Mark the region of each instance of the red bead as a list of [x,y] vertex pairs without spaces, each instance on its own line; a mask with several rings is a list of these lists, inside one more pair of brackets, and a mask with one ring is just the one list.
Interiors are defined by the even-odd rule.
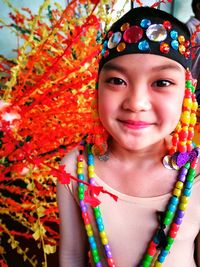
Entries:
[[194,135],[194,129],[193,131],[189,130],[188,133],[188,140],[192,140],[192,139]]
[[104,54],[104,58],[105,58],[109,55],[109,51],[107,49]]
[[147,253],[151,256],[155,255],[156,251],[156,248],[150,247],[149,247],[147,251]]
[[191,144],[187,144],[187,150],[188,152],[192,151],[193,147],[193,145]]
[[165,29],[169,30],[173,27],[172,26],[170,22],[171,21],[165,21],[164,20],[163,25],[165,28]]
[[126,30],[123,35],[124,40],[128,43],[136,43],[142,38],[143,34],[143,29],[141,27],[137,26],[132,26]]
[[176,146],[179,139],[179,137],[175,135],[172,137],[172,145],[175,146]]
[[113,258],[109,258],[107,259],[108,265],[110,267],[115,267]]
[[178,144],[178,151],[182,153],[187,152],[187,147],[180,144]]
[[179,137],[180,141],[185,141],[186,140],[188,135],[188,131],[182,130],[181,130],[179,134]]
[[185,91],[185,97],[187,98],[191,98],[192,97],[192,93],[191,93],[190,89],[187,88]]
[[171,231],[172,230],[176,232],[177,232],[180,226],[181,225],[175,224],[177,223],[172,223],[171,227]]
[[113,33],[111,30],[110,33],[109,31],[107,35],[109,36],[107,37],[111,37]]
[[171,230],[169,232],[169,236],[173,238],[175,238],[177,234],[177,231]]
[[78,161],[83,161],[84,159],[83,155],[79,155],[78,157]]
[[160,44],[160,51],[165,54],[167,54],[170,50],[170,48],[168,44],[163,42]]
[[191,54],[190,50],[188,49],[187,48],[184,54],[186,58],[189,58]]
[[186,40],[184,44],[187,49],[190,45],[190,41],[188,40]]

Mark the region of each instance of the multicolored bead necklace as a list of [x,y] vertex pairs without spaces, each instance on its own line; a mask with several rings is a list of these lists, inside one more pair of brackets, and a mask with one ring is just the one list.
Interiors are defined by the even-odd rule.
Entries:
[[[148,247],[140,264],[140,267],[151,267],[149,266],[160,267],[163,263],[170,250],[184,217],[188,202],[189,196],[190,198],[193,183],[196,173],[195,169],[200,155],[200,148],[197,147],[192,150],[193,156],[180,168],[175,186],[172,192],[172,196],[169,201],[162,220],[152,239],[149,243]],[[80,205],[85,226],[91,251],[91,254],[96,267],[102,267],[102,265],[94,235],[88,212],[88,207],[84,200],[85,185],[80,182],[78,186],[78,196],[80,201]],[[107,259],[107,263],[109,267],[114,267],[116,266],[113,259],[112,254],[106,232],[104,228],[103,221],[99,205],[98,207],[93,208],[94,214],[102,245],[103,245]],[[87,144],[88,166],[88,176],[90,184],[95,185],[94,158],[93,154],[91,150],[91,145]],[[77,172],[79,180],[84,180],[84,158],[83,153],[84,149],[84,145],[79,145],[79,151],[77,167]],[[164,230],[168,225],[169,229],[165,236]],[[162,238],[163,234],[165,238]]]

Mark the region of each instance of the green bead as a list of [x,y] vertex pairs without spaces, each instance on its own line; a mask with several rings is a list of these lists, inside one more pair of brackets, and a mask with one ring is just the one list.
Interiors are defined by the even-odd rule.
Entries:
[[187,88],[191,88],[192,86],[192,84],[190,80],[187,80],[186,82],[186,86]]
[[149,267],[151,263],[151,262],[143,260],[142,263],[142,267]]
[[99,262],[100,260],[99,256],[97,255],[98,256],[94,256],[93,259],[95,263]]
[[167,239],[167,243],[170,245],[172,245],[174,241],[174,238],[168,236]]
[[196,174],[196,170],[192,168],[190,168],[188,172],[188,175],[191,175],[195,176]]
[[98,256],[99,256],[98,251],[97,249],[94,249],[90,252],[92,252],[93,257]]
[[168,210],[167,212],[166,210],[166,218],[170,218],[169,219],[173,218],[174,212]]
[[171,248],[172,244],[167,244],[165,248],[165,250],[169,251]]
[[83,194],[84,192],[84,187],[79,187],[78,190],[79,194]]
[[84,194],[82,193],[77,194],[79,195],[79,199],[82,200],[84,200]]
[[194,180],[194,175],[191,174],[187,176],[187,181],[193,182]]
[[164,218],[164,223],[165,225],[169,225],[171,223],[172,219],[173,218],[166,218],[168,217]]
[[144,259],[144,261],[146,261],[150,263],[151,263],[151,262],[153,258],[154,257],[148,254],[145,254]]
[[101,213],[99,209],[98,207],[98,209],[94,208],[95,217],[97,217],[95,218],[101,217]]
[[188,162],[183,166],[187,169],[191,168],[190,167],[190,163]]

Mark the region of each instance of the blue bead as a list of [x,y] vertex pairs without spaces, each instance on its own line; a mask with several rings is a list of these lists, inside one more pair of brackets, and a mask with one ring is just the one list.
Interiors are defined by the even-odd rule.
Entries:
[[191,189],[193,184],[192,182],[186,181],[185,186],[186,189]]
[[169,251],[165,250],[162,250],[160,255],[164,257],[166,257],[167,256]]
[[90,244],[91,248],[92,249],[96,249],[97,247],[96,243],[94,242]]
[[103,47],[107,48],[108,41],[106,40],[105,42],[104,40]]
[[78,179],[80,180],[84,180],[84,174],[78,174]]
[[90,236],[89,238],[88,236],[88,240],[90,244],[94,242],[95,242],[94,236]]
[[170,200],[170,204],[177,206],[178,202],[179,204],[179,199],[177,197],[173,196],[172,196]]
[[141,27],[143,28],[147,28],[151,25],[151,21],[148,19],[143,19],[140,24]]
[[188,197],[191,195],[191,190],[189,189],[184,189],[183,194]]
[[98,224],[98,228],[99,232],[100,232],[104,230],[104,225],[102,224]]
[[102,224],[102,219],[103,218],[99,217],[96,219],[97,223],[98,224]]
[[178,32],[174,30],[173,29],[170,33],[171,38],[174,40],[176,40],[178,37]]
[[165,261],[165,256],[163,256],[159,255],[158,260],[161,264],[162,263]]
[[171,45],[174,50],[178,50],[179,46],[179,42],[177,40],[173,40],[171,43]]
[[168,210],[172,212],[175,212],[176,208],[176,206],[172,204],[169,204],[168,206]]
[[139,42],[138,46],[139,50],[144,51],[150,50],[149,49],[149,43],[145,40],[140,42]]

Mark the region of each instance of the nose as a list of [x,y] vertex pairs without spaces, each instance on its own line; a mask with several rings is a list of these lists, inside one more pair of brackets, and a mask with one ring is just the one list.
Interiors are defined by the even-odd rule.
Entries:
[[148,88],[145,87],[147,86],[136,86],[138,87],[133,87],[129,89],[129,91],[126,95],[123,102],[122,106],[124,110],[128,110],[133,112],[137,112],[146,111],[150,110],[152,106],[151,99],[151,97],[149,93]]

